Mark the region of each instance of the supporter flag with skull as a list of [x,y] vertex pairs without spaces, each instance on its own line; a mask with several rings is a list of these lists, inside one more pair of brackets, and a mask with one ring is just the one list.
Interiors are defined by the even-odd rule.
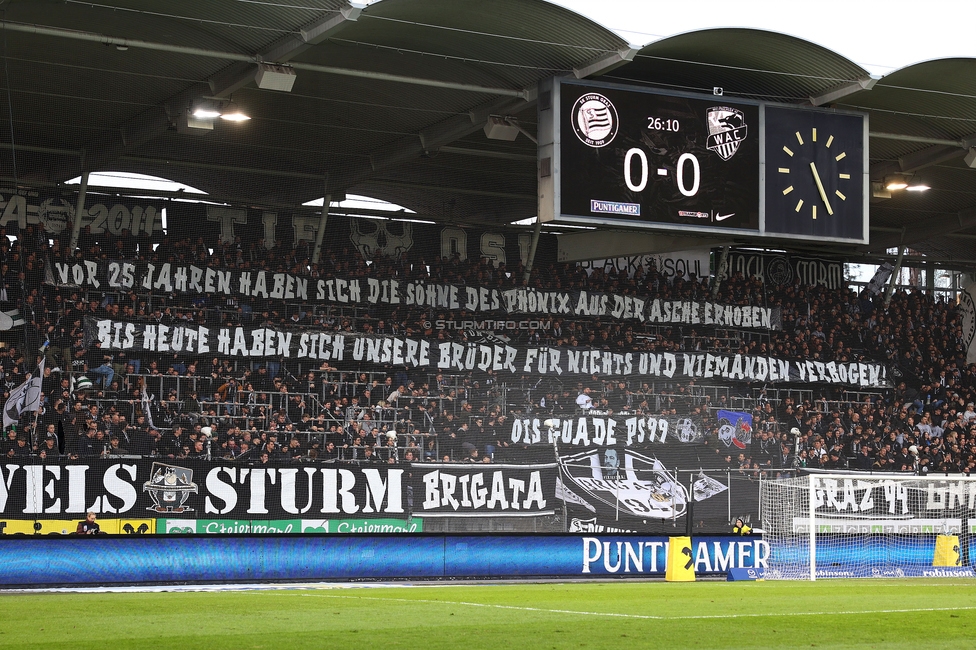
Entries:
[[720,410],[717,412],[718,424],[718,439],[727,447],[734,446],[739,449],[745,449],[751,441],[753,422],[753,418],[751,413]]

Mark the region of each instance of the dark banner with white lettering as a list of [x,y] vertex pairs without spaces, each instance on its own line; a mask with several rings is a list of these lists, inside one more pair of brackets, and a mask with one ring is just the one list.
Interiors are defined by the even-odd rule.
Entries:
[[707,302],[651,300],[628,295],[595,293],[583,291],[569,292],[544,291],[527,288],[504,288],[460,285],[413,281],[346,278],[331,276],[327,278],[259,270],[251,271],[182,264],[116,260],[75,260],[68,262],[54,262],[48,265],[46,282],[55,286],[110,290],[178,293],[192,300],[204,298],[234,298],[245,302],[251,299],[323,303],[339,305],[373,305],[408,306],[480,313],[496,312],[545,316],[599,317],[659,324],[685,324],[731,328],[773,330],[782,329],[781,309],[747,305],[729,305]]
[[[431,262],[437,259],[477,260],[484,258],[512,269],[527,259],[531,241],[530,229],[500,228],[489,230],[479,230],[425,223],[413,219],[409,212],[389,210],[389,219],[378,215],[370,217],[352,217],[330,214],[325,225],[322,259],[327,265],[329,259],[346,260],[357,253],[365,260],[381,258]],[[203,236],[206,242],[257,242],[267,250],[313,247],[322,221],[320,214],[314,207],[304,211],[257,210],[240,207],[210,205],[197,207],[191,218],[182,217],[179,221],[170,220],[170,232],[179,238]],[[554,235],[542,235],[536,253],[536,264],[548,264],[556,260],[556,239]]]
[[[88,193],[85,211],[81,220],[81,235],[79,245],[85,253],[90,253],[92,244],[101,243],[101,253],[115,254],[117,249],[107,246],[109,240],[121,242],[120,252],[134,251],[137,240],[159,242],[164,235],[163,210],[174,203],[163,200],[103,195],[93,189]],[[52,195],[29,190],[0,187],[0,227],[13,234],[32,226],[55,238],[70,235],[76,209],[77,198],[75,194]],[[202,208],[194,205],[190,208],[202,213]]]
[[357,368],[367,367],[382,368],[399,367],[444,371],[508,373],[518,375],[559,377],[573,375],[664,377],[671,379],[722,379],[732,381],[761,381],[767,383],[819,383],[868,387],[888,386],[887,369],[879,364],[828,362],[694,352],[686,353],[615,352],[591,348],[560,348],[441,342],[410,338],[348,335],[313,330],[147,324],[86,318],[86,345],[100,342],[102,350],[131,352],[219,356],[258,359],[306,359],[356,363]]
[[[834,290],[848,286],[844,276],[845,264],[843,260],[806,256],[787,253],[776,253],[751,250],[731,250],[728,256],[726,273],[719,279],[723,279],[740,272],[744,277],[756,277],[769,287],[782,287],[797,284],[804,286],[821,286]],[[716,251],[716,259],[720,253]]]
[[[201,238],[210,248],[221,242],[242,242],[241,255],[250,259],[250,246],[254,244],[270,251],[300,247],[312,250],[323,220],[316,208],[282,211],[205,204],[188,201],[102,195],[92,188],[88,193],[81,219],[80,249],[88,256],[97,245],[99,253],[118,258],[133,254],[137,247],[144,256],[143,244]],[[347,259],[356,252],[369,261],[378,257],[431,261],[441,258],[466,260],[486,258],[513,268],[527,260],[532,234],[526,229],[500,228],[491,232],[412,221],[410,213],[390,209],[390,217],[350,217],[332,214],[327,218],[322,259]],[[69,238],[75,218],[77,195],[73,193],[54,195],[37,190],[0,187],[0,227],[11,235],[32,225],[53,238]],[[548,264],[556,260],[556,240],[554,235],[541,235],[536,254],[536,265]]]
[[528,462],[546,448],[554,449],[558,457],[560,473],[555,495],[566,504],[570,532],[661,532],[669,526],[683,531],[689,515],[699,530],[722,531],[737,516],[750,521],[758,519],[759,470],[752,471],[751,461],[762,461],[764,471],[773,473],[789,471],[787,458],[777,454],[779,447],[771,438],[752,439],[751,414],[718,411],[717,415],[669,416],[601,413],[584,416],[515,419],[512,424],[509,446],[496,450],[496,457],[508,462]]
[[511,465],[451,464],[446,465],[326,464],[314,465],[246,464],[190,459],[159,461],[148,458],[118,458],[55,463],[7,462],[0,469],[0,518],[16,520],[70,517],[84,518],[86,512],[130,518],[181,518],[286,520],[298,518],[400,518],[434,516],[485,517],[551,515],[555,511],[556,464]]

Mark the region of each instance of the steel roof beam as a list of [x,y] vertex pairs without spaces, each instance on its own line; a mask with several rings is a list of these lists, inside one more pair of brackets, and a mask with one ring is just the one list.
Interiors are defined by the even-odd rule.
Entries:
[[[279,39],[256,55],[255,60],[277,63],[285,63],[309,48],[325,40],[338,32],[349,22],[357,21],[363,9],[360,5],[351,4],[336,13],[331,12],[307,25],[296,34],[289,34]],[[215,75],[209,81],[212,95],[216,97],[227,97],[252,81],[257,70],[256,62],[249,64],[235,64]]]
[[843,98],[864,90],[871,90],[880,79],[880,77],[868,76],[846,82],[843,82],[825,91],[820,94],[809,98],[809,103],[814,106],[820,106],[834,103]]
[[[106,143],[99,147],[91,147],[88,162],[88,169],[96,170],[115,159],[126,151],[144,144],[166,131],[174,118],[180,115],[194,98],[210,94],[213,90],[208,83],[202,82],[193,85],[162,103],[130,119],[119,128],[121,138],[115,141]],[[0,21],[0,25],[6,30],[126,47],[131,47],[234,61],[251,65],[262,60],[262,56],[176,45],[133,39],[118,38],[96,33]],[[294,69],[384,81],[519,98],[518,105],[530,98],[534,100],[535,89],[528,90],[488,87],[401,75],[304,63],[294,63]],[[328,37],[324,22],[319,28],[307,32],[312,39]],[[482,122],[462,135],[483,127]]]
[[872,131],[868,135],[873,138],[936,145],[955,147],[966,149],[976,143],[972,140],[968,141],[964,139],[958,140],[934,138],[882,132],[876,132]]
[[[870,168],[870,177],[874,180],[881,180],[885,175],[902,173],[907,174],[960,157],[966,154],[970,147],[976,145],[976,134],[971,134],[957,141],[953,140],[944,141],[946,144],[937,144],[901,157],[894,161],[883,161],[872,164]],[[917,142],[923,142],[922,138],[909,140],[909,136],[897,136],[897,134],[879,134],[871,133],[872,137],[876,137]]]
[[530,88],[519,92],[528,99],[501,98],[481,105],[463,114],[455,115],[422,130],[415,135],[405,136],[370,153],[367,162],[344,165],[339,172],[329,176],[329,189],[334,195],[367,180],[375,173],[401,163],[435,153],[442,147],[481,129],[492,114],[505,114],[522,110],[528,107],[535,101],[536,89]]
[[871,243],[860,249],[867,252],[884,250],[904,243],[910,246],[912,242],[922,240],[929,240],[935,237],[953,234],[966,229],[976,228],[976,206],[953,214],[926,219],[905,227],[903,233],[891,233],[872,239]]
[[[93,42],[108,45],[138,48],[255,64],[262,61],[259,54],[245,54],[185,46],[180,46],[141,40],[111,37],[96,33],[0,21],[0,26],[7,30]],[[297,70],[304,70],[360,78],[458,90],[511,97],[527,98],[529,91],[500,87],[490,87],[472,84],[450,82],[418,77],[306,63],[291,63],[291,67]]]
[[603,55],[592,60],[573,70],[574,74],[577,79],[582,79],[596,76],[604,74],[628,63],[633,61],[640,49],[628,47]]
[[438,150],[441,152],[462,155],[489,158],[536,163],[537,159],[537,155],[524,154],[509,152],[488,150],[474,149],[465,147],[443,146]]

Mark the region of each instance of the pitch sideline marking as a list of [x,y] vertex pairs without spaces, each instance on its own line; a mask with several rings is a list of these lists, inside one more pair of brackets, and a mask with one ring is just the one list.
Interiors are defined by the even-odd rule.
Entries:
[[359,596],[313,594],[296,594],[305,597],[386,601],[479,607],[536,612],[654,620],[736,619],[741,618],[797,616],[848,615],[904,613],[976,610],[976,606],[929,608],[886,609],[878,610],[815,612],[755,613],[741,614],[698,615],[678,616],[661,616],[604,612],[596,612],[528,607],[461,601],[445,601],[424,599],[387,598]]

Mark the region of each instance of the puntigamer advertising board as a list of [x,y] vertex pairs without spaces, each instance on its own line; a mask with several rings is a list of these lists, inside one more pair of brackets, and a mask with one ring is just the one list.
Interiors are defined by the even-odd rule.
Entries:
[[542,220],[783,238],[867,243],[867,118],[865,114],[816,108],[798,108],[723,96],[700,95],[567,79],[552,79],[540,86],[539,121],[540,213]]

